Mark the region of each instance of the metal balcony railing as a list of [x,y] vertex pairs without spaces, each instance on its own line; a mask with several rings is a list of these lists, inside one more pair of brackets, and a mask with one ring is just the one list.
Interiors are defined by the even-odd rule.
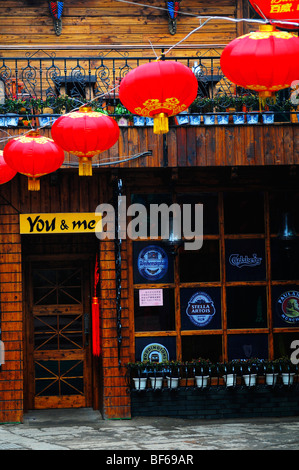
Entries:
[[[50,107],[55,114],[60,114],[78,107],[83,103],[90,102],[94,108],[106,109],[112,114],[124,114],[124,110],[120,105],[118,97],[118,88],[123,77],[131,70],[144,63],[155,60],[155,57],[135,56],[131,50],[127,52],[123,50],[112,51],[106,50],[96,55],[81,57],[59,56],[55,52],[45,51],[24,52],[24,56],[10,56],[3,50],[0,62],[0,114],[25,112],[30,115],[38,114],[45,107]],[[236,87],[225,78],[220,67],[220,51],[210,49],[205,51],[200,50],[192,55],[171,57],[170,58],[181,62],[194,71],[198,81],[198,96],[207,100],[199,100],[198,111],[209,103],[211,112],[228,111],[232,100],[243,100],[245,105],[257,97],[254,92]],[[290,112],[289,106],[289,89],[280,93],[275,111],[283,115]],[[154,52],[164,59],[163,50]],[[164,60],[169,60],[167,55]]]

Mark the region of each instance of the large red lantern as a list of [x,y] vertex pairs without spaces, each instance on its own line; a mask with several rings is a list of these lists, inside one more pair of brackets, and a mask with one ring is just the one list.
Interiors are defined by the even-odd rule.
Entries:
[[3,184],[11,180],[17,173],[17,171],[13,170],[5,161],[3,155],[3,151],[0,151],[0,184]]
[[[265,18],[276,21],[283,20],[284,22],[299,23],[299,0],[289,0],[285,1],[277,0],[249,0],[250,3],[255,10],[263,19]],[[295,25],[282,23],[275,23],[276,26],[284,29],[291,30],[298,29],[299,27]]]
[[14,138],[8,142],[4,148],[3,154],[5,162],[15,171],[28,176],[28,189],[38,191],[40,188],[40,182],[39,178],[44,175],[55,171],[63,165],[64,157],[64,152],[52,139],[39,135],[37,131],[32,131],[26,135]]
[[299,63],[298,59],[299,51],[299,38],[290,33],[281,31],[276,31],[274,26],[270,25],[261,25],[259,31],[247,34],[237,38],[228,44],[223,51],[221,56],[220,63],[222,71],[227,78],[238,86],[258,92],[261,100],[274,95],[278,91],[291,86],[292,82],[299,78]]
[[154,118],[154,132],[160,134],[168,132],[168,117],[173,116],[187,109],[190,104],[194,101],[197,95],[198,85],[196,77],[191,70],[180,62],[162,60],[141,65],[131,71],[122,79],[119,90],[119,98],[123,105],[131,112],[138,115]]
[[62,116],[56,120],[52,127],[51,131],[54,141],[66,151],[71,153],[79,157],[79,175],[89,176],[92,175],[92,165],[91,158],[103,151],[108,149],[116,143],[119,137],[119,128],[117,122],[111,117],[99,112],[93,112],[91,108],[87,106],[83,106],[77,111]]

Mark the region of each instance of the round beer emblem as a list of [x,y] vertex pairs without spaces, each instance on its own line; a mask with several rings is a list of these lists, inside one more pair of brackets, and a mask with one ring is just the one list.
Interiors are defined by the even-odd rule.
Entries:
[[148,280],[154,281],[162,278],[167,273],[168,265],[168,261],[167,254],[160,246],[150,245],[141,250],[139,254],[137,263],[139,272],[141,276]]
[[192,296],[188,303],[186,312],[191,322],[197,326],[201,327],[205,326],[209,324],[216,312],[215,308],[214,303],[210,296],[204,292],[198,292]]
[[279,315],[285,322],[289,323],[294,324],[299,322],[299,291],[287,291],[280,295],[277,301],[277,311]]
[[169,360],[169,353],[166,347],[161,344],[157,343],[149,343],[143,350],[141,354],[141,360],[142,362],[146,361],[159,363],[160,362],[164,362]]

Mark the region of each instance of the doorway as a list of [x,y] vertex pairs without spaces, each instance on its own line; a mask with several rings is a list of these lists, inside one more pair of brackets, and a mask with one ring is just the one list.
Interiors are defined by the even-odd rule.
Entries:
[[90,262],[72,257],[68,260],[54,256],[50,258],[41,256],[26,263],[26,351],[27,409],[70,408],[89,407],[93,404],[92,389],[92,366],[91,343],[89,336],[90,330],[90,291],[91,269]]

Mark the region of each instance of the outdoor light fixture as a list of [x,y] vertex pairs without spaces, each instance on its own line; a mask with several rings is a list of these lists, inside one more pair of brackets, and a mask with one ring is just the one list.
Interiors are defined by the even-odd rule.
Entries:
[[296,231],[293,223],[292,220],[290,213],[287,212],[283,214],[283,216],[282,225],[277,235],[278,240],[289,242],[295,240],[297,237]]

